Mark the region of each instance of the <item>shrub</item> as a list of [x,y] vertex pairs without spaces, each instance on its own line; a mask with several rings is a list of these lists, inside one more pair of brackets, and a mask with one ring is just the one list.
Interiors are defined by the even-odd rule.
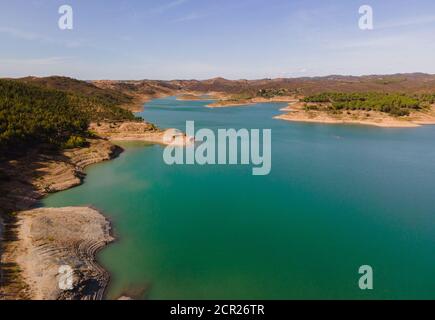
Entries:
[[305,110],[308,111],[315,111],[319,110],[319,106],[317,105],[307,105],[307,103],[304,107]]
[[87,145],[87,141],[85,138],[78,136],[72,136],[61,146],[65,149],[72,149],[81,147],[85,147]]

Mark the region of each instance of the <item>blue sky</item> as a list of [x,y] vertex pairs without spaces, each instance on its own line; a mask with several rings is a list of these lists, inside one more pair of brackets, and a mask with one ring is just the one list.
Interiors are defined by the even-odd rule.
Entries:
[[[333,74],[373,74],[405,72],[422,72],[435,73],[435,1],[431,0],[329,0],[101,0],[0,0],[0,77],[63,75],[83,79],[204,79],[220,76],[232,79],[314,76]],[[65,3],[71,5],[74,11],[74,29],[65,31],[58,29],[58,8]],[[372,5],[374,12],[374,30],[364,32],[358,28],[359,7],[365,4]]]

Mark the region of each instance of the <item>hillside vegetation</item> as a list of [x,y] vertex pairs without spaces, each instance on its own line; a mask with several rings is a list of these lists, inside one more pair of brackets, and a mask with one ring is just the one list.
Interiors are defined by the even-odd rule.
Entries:
[[[16,150],[25,151],[26,147],[42,143],[47,143],[57,146],[75,147],[83,145],[84,141],[83,137],[86,137],[90,121],[117,120],[132,120],[136,119],[132,113],[117,106],[127,101],[111,92],[105,93],[103,89],[95,88],[98,93],[94,95],[91,91],[80,90],[66,84],[64,89],[53,89],[53,86],[30,81],[8,80],[0,80],[0,151],[3,155],[5,150]],[[77,81],[76,86],[87,86],[87,83]],[[75,82],[75,80],[64,78],[62,81]]]
[[382,93],[323,93],[306,97],[302,101],[310,104],[305,106],[310,110],[315,110],[321,107],[312,104],[317,103],[323,106],[327,106],[331,111],[348,110],[378,111],[389,114],[393,116],[409,116],[413,111],[427,108],[434,103],[435,97],[434,95],[412,95],[404,94]]

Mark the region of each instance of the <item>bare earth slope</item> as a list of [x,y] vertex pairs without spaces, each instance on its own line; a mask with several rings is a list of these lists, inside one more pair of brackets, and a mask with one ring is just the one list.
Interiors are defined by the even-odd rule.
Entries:
[[86,148],[67,150],[61,153],[42,151],[38,149],[31,150],[27,155],[0,164],[2,171],[11,179],[0,184],[0,202],[2,206],[1,210],[3,213],[17,211],[29,208],[33,205],[41,198],[49,193],[60,191],[79,185],[82,181],[84,177],[84,168],[89,165],[111,159],[120,153],[122,149],[105,140],[99,139],[90,140],[90,145]]
[[[16,261],[21,268],[23,279],[27,286],[23,293],[33,300],[50,300],[64,299],[101,300],[109,279],[109,274],[95,262],[95,253],[113,240],[110,234],[110,224],[103,215],[94,209],[88,208],[68,207],[70,208],[44,208],[21,212],[18,219],[17,226],[18,240],[9,249],[10,259]],[[74,271],[72,278],[73,290],[61,290],[59,283],[64,284],[65,280],[59,273],[59,267],[68,266]]]
[[0,182],[0,191],[1,215],[4,219],[1,227],[5,230],[0,233],[0,299],[28,299],[34,296],[34,292],[30,290],[29,285],[22,277],[23,266],[17,261],[15,253],[17,246],[21,246],[21,242],[25,240],[19,230],[19,222],[21,218],[22,210],[26,210],[32,207],[46,194],[67,189],[81,184],[85,175],[84,168],[89,165],[114,158],[123,150],[104,139],[90,140],[90,145],[86,148],[67,150],[62,153],[55,153],[34,149],[26,155],[11,161],[0,163],[1,170],[10,178]]

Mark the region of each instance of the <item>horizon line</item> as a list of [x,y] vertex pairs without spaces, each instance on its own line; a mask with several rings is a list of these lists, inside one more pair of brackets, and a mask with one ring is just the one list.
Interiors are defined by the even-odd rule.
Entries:
[[218,76],[210,78],[187,78],[157,79],[146,78],[136,79],[111,79],[107,78],[95,79],[84,79],[76,78],[71,76],[63,75],[56,75],[56,74],[45,76],[40,76],[30,75],[22,77],[1,77],[0,79],[14,79],[37,78],[41,79],[46,78],[52,78],[56,77],[63,78],[68,78],[83,81],[120,81],[118,82],[127,81],[164,81],[168,82],[177,81],[200,81],[198,82],[215,80],[236,81],[248,81],[281,80],[316,79],[322,78],[341,77],[350,77],[357,78],[370,77],[393,76],[416,75],[435,76],[435,73],[417,72],[397,72],[399,73],[375,74],[362,74],[358,75],[350,74],[336,74],[320,75],[310,76],[288,77],[278,77],[272,78],[268,77],[251,79],[243,78],[234,79]]

